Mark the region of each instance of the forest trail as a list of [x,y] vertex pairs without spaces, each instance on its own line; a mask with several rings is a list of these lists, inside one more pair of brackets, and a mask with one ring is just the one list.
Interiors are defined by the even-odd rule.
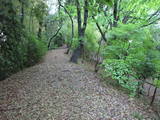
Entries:
[[83,67],[69,62],[69,57],[64,54],[65,49],[56,49],[58,50],[51,51],[46,55],[45,60],[41,63],[32,67],[26,69],[16,74],[5,80],[0,82],[0,120],[139,120],[135,118],[136,116],[144,118],[144,120],[155,120],[153,116],[154,114],[152,110],[141,102],[133,99],[129,99],[128,95],[118,91],[110,86],[104,87],[98,76],[95,75],[95,73],[87,70]]

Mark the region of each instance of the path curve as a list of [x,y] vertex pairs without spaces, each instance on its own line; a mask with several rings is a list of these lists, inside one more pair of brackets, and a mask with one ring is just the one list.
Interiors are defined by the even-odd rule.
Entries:
[[138,101],[133,99],[129,99],[128,95],[126,95],[109,86],[104,88],[98,77],[93,73],[87,70],[83,67],[69,62],[69,57],[64,54],[65,49],[56,49],[58,50],[50,51],[46,56],[44,62],[35,66],[26,69],[16,74],[5,80],[0,82],[0,120],[139,120],[134,117],[137,116],[142,117],[143,115],[144,120],[155,120],[153,116],[154,114],[152,110],[149,107]]

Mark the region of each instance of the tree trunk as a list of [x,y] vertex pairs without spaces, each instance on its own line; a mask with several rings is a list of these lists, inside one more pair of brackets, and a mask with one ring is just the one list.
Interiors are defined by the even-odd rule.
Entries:
[[155,99],[157,90],[157,86],[154,91],[154,92],[151,103],[149,104],[152,105]]
[[95,65],[95,72],[97,73],[99,71],[99,67],[98,66],[100,62],[100,58],[99,55],[101,50],[102,40],[103,42],[103,37],[102,37],[99,43],[98,52],[97,50],[96,59],[97,59]]
[[39,22],[39,27],[38,34],[38,38],[41,39],[42,27],[43,23],[41,22]]
[[76,63],[77,63],[78,59],[82,54],[84,45],[82,44],[80,44],[74,51],[70,60],[71,62]]
[[92,16],[93,20],[95,20],[96,24],[97,27],[104,41],[107,42],[107,38],[105,36],[105,32],[103,32],[100,26],[97,21],[96,21],[94,16]]
[[53,38],[57,36],[62,27],[62,25],[61,25],[54,35],[47,41],[49,41],[48,44],[48,51],[50,48],[50,46]]
[[78,58],[81,57],[82,53],[83,54],[84,45],[83,41],[84,37],[84,31],[80,31],[79,34],[79,45],[73,52],[72,56],[70,60],[71,62],[76,63],[78,62]]
[[84,16],[83,27],[82,24],[81,11],[81,7],[79,2],[80,1],[76,0],[77,14],[78,29],[78,33],[79,43],[78,47],[74,50],[72,56],[70,60],[72,62],[77,63],[79,57],[83,54],[83,50],[84,46],[83,39],[85,34],[86,26],[87,28],[88,13],[88,0],[84,0],[84,5],[85,3],[84,8]]
[[69,47],[66,53],[67,54],[69,54],[71,48],[73,43],[74,33],[74,24],[73,19],[71,19],[72,29],[72,34],[71,41],[69,45]]
[[118,0],[114,0],[114,5],[113,16],[114,18],[113,23],[113,27],[117,27],[118,19]]

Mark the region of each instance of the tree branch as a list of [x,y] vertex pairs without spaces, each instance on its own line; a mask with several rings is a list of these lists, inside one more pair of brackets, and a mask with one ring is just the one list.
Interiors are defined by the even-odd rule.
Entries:
[[61,30],[62,26],[63,25],[61,25],[54,35],[47,41],[49,41],[48,46],[48,50],[50,48],[51,42],[54,37],[56,37],[60,30]]
[[140,27],[146,27],[150,25],[155,24],[158,20],[159,22],[160,18],[157,18],[157,19],[153,21],[148,23],[148,24],[143,25]]
[[104,41],[108,41],[107,40],[105,36],[105,32],[104,34],[100,26],[97,21],[96,21],[94,16],[92,16],[93,20],[94,20],[99,31]]
[[156,11],[148,18],[148,22],[150,20],[160,12],[160,6],[157,10],[158,11]]
[[60,0],[58,0],[59,4],[65,11],[68,15],[70,19],[72,26],[72,39],[74,36],[74,22],[71,15],[66,8],[66,7],[61,4]]
[[61,6],[65,11],[68,15],[70,19],[72,27],[72,33],[71,38],[72,36],[71,41],[69,45],[69,47],[66,53],[67,55],[69,53],[70,49],[72,46],[74,35],[74,23],[73,19],[71,15],[66,8],[66,7],[61,4],[60,0],[58,0],[59,4],[59,6]]

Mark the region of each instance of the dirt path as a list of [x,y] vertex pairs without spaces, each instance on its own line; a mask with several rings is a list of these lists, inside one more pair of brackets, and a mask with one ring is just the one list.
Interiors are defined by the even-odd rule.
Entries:
[[153,116],[154,115],[152,111],[149,107],[138,101],[129,99],[128,96],[116,90],[111,87],[104,87],[100,81],[94,73],[88,71],[83,67],[79,65],[73,64],[68,62],[69,58],[67,55],[64,55],[64,49],[58,49],[60,50],[51,51],[48,53],[43,63],[27,69],[14,75],[6,80],[0,82],[0,120],[139,120],[134,117],[144,118],[144,120],[155,120]]

